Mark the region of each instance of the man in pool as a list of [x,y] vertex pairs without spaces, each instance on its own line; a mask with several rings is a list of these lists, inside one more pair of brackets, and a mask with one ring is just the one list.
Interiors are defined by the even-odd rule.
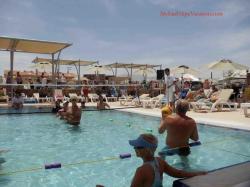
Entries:
[[72,105],[68,110],[66,113],[66,119],[69,124],[74,125],[78,125],[80,124],[81,116],[81,112],[82,112],[80,107],[78,107],[77,103],[77,99],[79,99],[75,96],[74,96],[70,98],[70,100],[72,104]]
[[178,154],[181,156],[188,156],[190,153],[189,143],[189,139],[191,139],[197,142],[199,138],[196,123],[193,119],[187,116],[186,115],[186,111],[187,112],[189,108],[189,104],[187,101],[183,100],[179,100],[178,102],[177,100],[176,110],[176,114],[175,116],[171,115],[165,118],[164,120],[160,125],[158,132],[161,134],[167,131],[166,143],[167,147],[163,149],[167,149],[178,148]]
[[143,165],[138,168],[137,169],[132,181],[131,186],[132,187],[162,187],[163,173],[165,173],[173,177],[181,178],[188,177],[192,177],[198,175],[206,174],[206,172],[188,172],[176,169],[170,166],[167,162],[162,159],[158,157],[155,157],[154,154],[158,144],[157,138],[154,135],[150,134],[141,134],[137,139],[129,141],[129,144],[134,147],[136,154],[137,157],[141,157],[143,161]]

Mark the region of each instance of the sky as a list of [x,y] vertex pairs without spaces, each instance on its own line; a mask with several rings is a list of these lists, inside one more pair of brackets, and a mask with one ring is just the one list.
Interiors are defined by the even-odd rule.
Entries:
[[[215,1],[207,0],[98,0],[8,0],[0,0],[0,36],[4,36],[42,40],[47,40],[72,43],[74,45],[62,51],[60,59],[68,59],[97,60],[102,64],[108,64],[116,62],[126,63],[161,64],[163,68],[179,66],[184,64],[204,72],[204,75],[210,71],[203,69],[205,64],[224,59],[229,59],[241,64],[250,65],[250,0],[219,0]],[[36,57],[51,57],[42,55],[35,54],[15,53],[15,59],[14,68],[18,70],[28,69],[32,65],[31,61]],[[213,13],[223,13],[219,16],[163,16],[162,12],[169,13],[181,12],[188,13],[202,13],[206,12]],[[3,69],[9,69],[9,61],[10,57],[8,52],[0,51],[0,74],[3,74]]]

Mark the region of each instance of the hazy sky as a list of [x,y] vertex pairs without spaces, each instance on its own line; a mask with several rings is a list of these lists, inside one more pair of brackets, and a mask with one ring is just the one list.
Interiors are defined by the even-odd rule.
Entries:
[[[161,64],[165,67],[171,67],[184,64],[192,67],[199,68],[203,65],[223,58],[232,60],[239,63],[250,65],[250,0],[217,0],[217,1],[205,0],[89,0],[0,0],[0,35],[5,36],[44,40],[49,40],[73,43],[73,45],[62,52],[61,58],[68,59],[99,60],[101,64],[118,62],[131,63],[138,63]],[[30,66],[33,58],[42,55],[16,53],[15,58],[15,68],[20,70]],[[192,12],[200,13],[207,12],[213,13],[218,12],[223,13],[223,16],[161,16],[161,12]],[[2,69],[9,69],[9,53],[0,51],[0,74],[2,74]]]

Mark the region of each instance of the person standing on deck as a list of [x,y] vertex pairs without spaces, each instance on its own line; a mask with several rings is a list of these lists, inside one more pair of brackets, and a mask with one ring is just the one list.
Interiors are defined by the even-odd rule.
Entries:
[[174,108],[174,102],[175,98],[174,100],[175,84],[175,78],[172,76],[170,76],[170,70],[171,69],[167,68],[163,71],[165,71],[165,82],[164,86],[166,101],[167,99],[167,104],[172,108]]

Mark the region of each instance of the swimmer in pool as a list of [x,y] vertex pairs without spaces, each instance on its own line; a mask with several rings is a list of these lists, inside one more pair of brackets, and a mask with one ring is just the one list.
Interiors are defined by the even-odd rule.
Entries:
[[105,101],[104,103],[104,99],[102,95],[100,94],[98,94],[99,98],[99,101],[97,103],[97,108],[98,110],[102,110],[107,108],[111,108],[110,107]]
[[66,113],[66,119],[69,124],[74,125],[78,125],[80,124],[81,116],[81,112],[82,112],[80,108],[79,108],[77,104],[77,100],[78,98],[74,96],[70,98],[70,100],[72,104],[72,105],[68,110]]
[[141,134],[137,139],[129,141],[129,144],[134,147],[136,154],[136,156],[142,158],[143,162],[142,166],[138,167],[133,178],[131,185],[131,187],[162,187],[163,185],[163,173],[165,173],[173,177],[181,178],[188,177],[192,177],[194,176],[206,174],[206,172],[188,172],[176,169],[172,167],[164,160],[158,157],[155,157],[154,154],[156,150],[158,143],[157,139],[154,135],[150,134]]
[[168,148],[175,148],[182,147],[179,153],[177,153],[181,156],[186,156],[190,154],[189,141],[189,139],[196,141],[199,139],[198,132],[195,120],[187,116],[186,113],[187,112],[189,108],[189,104],[187,101],[183,100],[179,100],[178,102],[177,100],[176,110],[176,114],[175,116],[171,115],[165,118],[163,122],[160,125],[158,132],[161,134],[167,131],[166,144]]
[[57,116],[61,117],[59,118],[62,119],[66,119],[66,115],[69,107],[68,108],[69,102],[67,101],[63,103],[63,108],[58,111]]

